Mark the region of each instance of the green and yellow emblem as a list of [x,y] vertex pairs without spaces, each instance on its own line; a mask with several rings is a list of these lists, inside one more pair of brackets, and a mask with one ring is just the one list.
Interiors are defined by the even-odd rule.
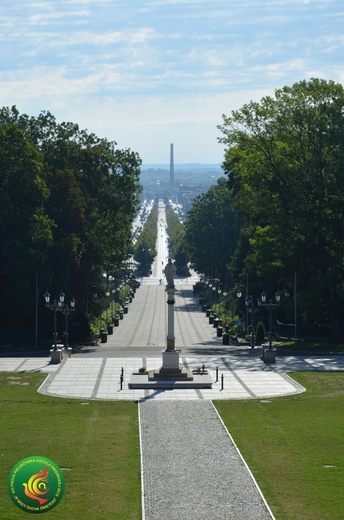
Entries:
[[34,456],[22,460],[15,465],[11,471],[8,478],[8,491],[11,498],[15,505],[24,511],[31,513],[44,513],[49,511],[55,507],[59,503],[63,496],[65,485],[63,474],[58,466],[52,460],[39,456]]

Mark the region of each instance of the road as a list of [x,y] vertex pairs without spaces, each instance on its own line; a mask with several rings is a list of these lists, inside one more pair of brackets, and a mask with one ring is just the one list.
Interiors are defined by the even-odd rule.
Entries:
[[[168,260],[168,233],[166,219],[166,210],[164,202],[159,200],[158,209],[158,230],[156,247],[157,255],[152,266],[152,276],[141,278],[141,285],[129,307],[129,311],[120,322],[119,327],[115,327],[113,335],[108,335],[108,342],[97,347],[80,348],[79,353],[98,356],[131,357],[146,355],[152,358],[160,354],[162,349],[166,349],[167,321],[167,308],[165,286],[166,281],[163,270]],[[188,278],[175,278],[176,291],[174,308],[175,314],[175,347],[182,350],[185,355],[217,355],[223,355],[228,353],[228,347],[222,347],[222,338],[217,338],[216,329],[209,325],[209,321],[202,312],[197,298],[193,296],[193,285],[199,278],[195,275]]]

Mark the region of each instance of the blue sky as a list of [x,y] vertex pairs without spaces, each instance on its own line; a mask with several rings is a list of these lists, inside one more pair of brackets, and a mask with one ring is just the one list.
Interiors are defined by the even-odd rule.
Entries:
[[129,148],[139,153],[144,163],[168,163],[170,143],[174,143],[175,162],[221,163],[223,156],[223,146],[217,142],[222,116],[252,100],[257,100],[281,87],[313,76],[344,83],[344,0],[23,0],[2,0],[0,14],[0,82],[1,106],[16,105],[20,112],[35,116],[43,110],[51,111],[59,122],[71,121],[102,137],[115,140],[120,148]]

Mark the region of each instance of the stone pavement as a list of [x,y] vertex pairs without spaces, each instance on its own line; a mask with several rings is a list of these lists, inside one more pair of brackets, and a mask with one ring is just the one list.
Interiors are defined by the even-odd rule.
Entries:
[[[147,400],[206,400],[229,399],[269,398],[303,392],[304,388],[291,379],[286,372],[315,370],[320,371],[333,371],[344,370],[344,356],[334,357],[277,357],[276,365],[265,365],[259,358],[240,356],[206,357],[206,366],[214,381],[213,389],[129,390],[128,383],[131,373],[142,366],[142,358],[134,357],[123,358],[119,357],[88,358],[75,355],[58,365],[51,365],[48,357],[0,357],[0,372],[41,372],[49,375],[38,391],[50,395],[83,399],[124,400],[142,401]],[[192,370],[204,362],[204,357],[182,357],[181,361]],[[161,357],[154,357],[145,359],[145,365],[149,370],[161,366]],[[121,391],[120,384],[120,375],[123,367],[124,380]],[[218,371],[218,381],[216,382],[216,367]]]
[[145,520],[198,520],[202,519],[271,520],[273,516],[256,483],[214,407],[210,401],[170,401],[166,402],[153,401],[140,404],[140,430],[143,476],[143,507]]

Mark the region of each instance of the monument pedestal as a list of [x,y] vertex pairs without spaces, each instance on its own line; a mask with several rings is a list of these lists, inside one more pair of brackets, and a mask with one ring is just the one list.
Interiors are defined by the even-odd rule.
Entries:
[[264,348],[263,351],[263,361],[266,363],[275,363],[276,361],[276,349],[272,348]]
[[162,363],[163,361],[162,369],[169,370],[175,370],[179,369],[179,351],[175,350],[176,349],[170,350],[168,348],[164,351],[162,351]]
[[151,381],[163,380],[166,381],[193,381],[193,375],[191,371],[179,367],[179,351],[173,350],[166,350],[162,351],[163,365],[160,369],[150,371],[148,375],[148,380]]
[[51,358],[51,364],[57,364],[61,363],[62,359],[62,350],[61,348],[57,348],[57,349],[54,348],[50,350]]

